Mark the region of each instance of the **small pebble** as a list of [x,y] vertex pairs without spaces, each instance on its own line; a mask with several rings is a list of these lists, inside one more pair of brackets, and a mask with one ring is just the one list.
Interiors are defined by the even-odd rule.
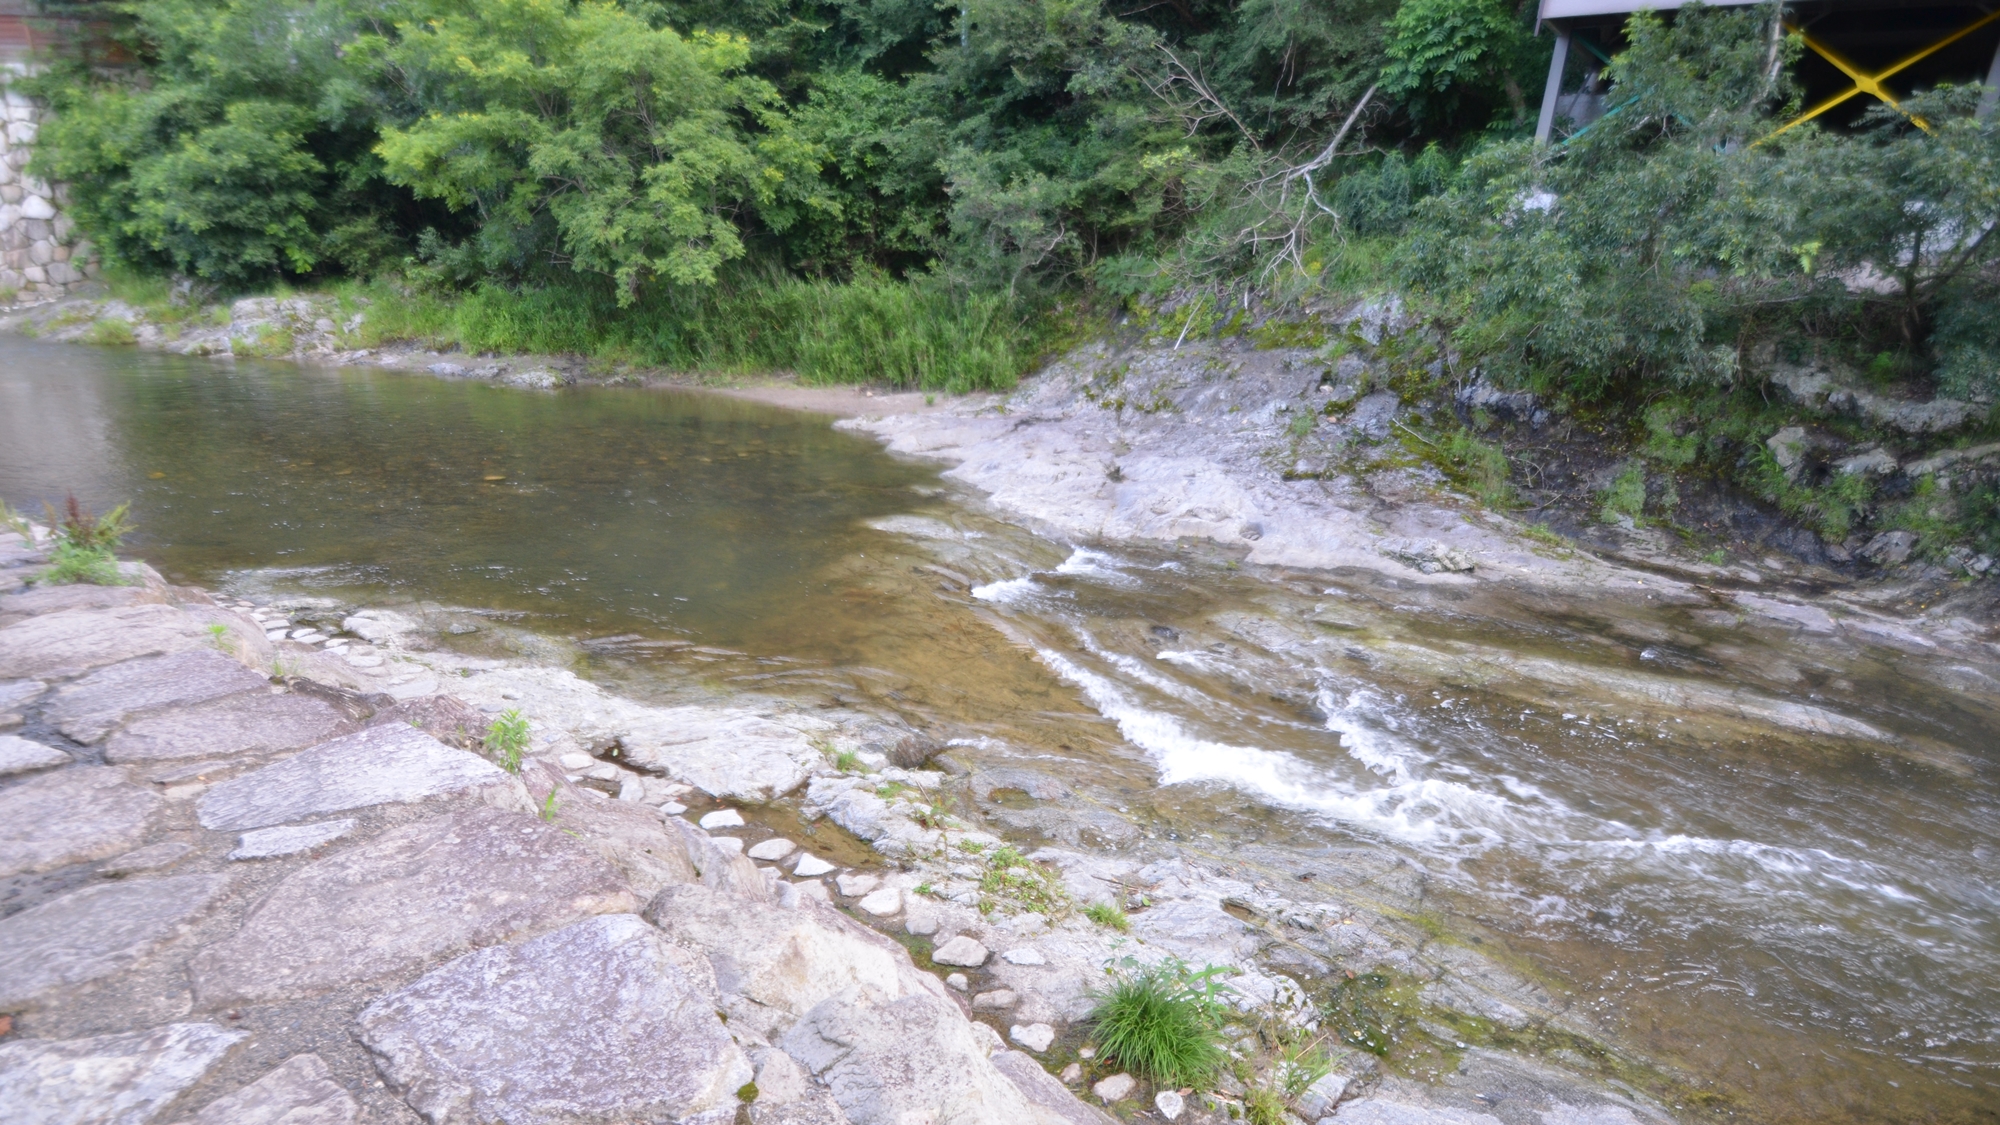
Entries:
[[1162,1090],[1155,1096],[1155,1107],[1162,1116],[1170,1121],[1177,1119],[1184,1109],[1184,1101],[1180,1094],[1172,1090]]
[[665,817],[679,816],[687,811],[687,806],[677,802],[669,801],[661,804],[660,809]]
[[800,878],[814,878],[836,870],[836,866],[809,853],[803,853],[794,868],[793,874]]
[[783,838],[774,838],[759,843],[748,849],[747,855],[754,860],[767,861],[775,861],[783,858],[793,850],[795,846],[791,841]]
[[1067,1085],[1073,1085],[1082,1079],[1082,1068],[1080,1063],[1072,1062],[1061,1071],[1059,1077],[1061,1081]]
[[1092,1087],[1092,1092],[1107,1104],[1121,1100],[1130,1095],[1136,1086],[1136,1081],[1128,1074],[1120,1073],[1101,1080]]
[[864,895],[874,890],[880,883],[880,877],[871,874],[852,872],[840,876],[834,881],[841,895],[851,897]]
[[1000,989],[977,994],[972,1001],[973,1011],[998,1011],[1012,1008],[1017,1001],[1017,995],[1012,990]]
[[858,904],[860,910],[877,917],[889,917],[899,912],[901,908],[901,893],[896,887],[884,887],[863,897]]
[[699,826],[706,830],[744,826],[746,822],[736,809],[721,809],[706,814],[699,819]]
[[953,972],[944,979],[947,987],[963,992],[969,990],[969,980],[964,973]]
[[725,836],[712,837],[712,842],[716,847],[726,853],[733,854],[738,853],[742,850],[743,842],[740,838]]
[[1037,949],[1030,947],[1024,947],[1019,949],[1009,950],[1002,954],[1003,959],[1011,964],[1026,966],[1041,966],[1047,964],[1046,956]]
[[1014,1025],[1010,1030],[1010,1039],[1036,1053],[1045,1052],[1053,1042],[1056,1036],[1055,1028],[1042,1022],[1028,1025]]

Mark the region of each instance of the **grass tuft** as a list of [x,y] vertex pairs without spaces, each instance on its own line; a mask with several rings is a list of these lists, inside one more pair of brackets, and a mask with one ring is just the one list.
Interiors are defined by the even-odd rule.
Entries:
[[1225,970],[1211,966],[1196,973],[1177,958],[1146,967],[1128,962],[1114,974],[1111,987],[1095,996],[1097,1003],[1090,1016],[1094,1036],[1105,1056],[1162,1086],[1207,1088],[1226,1061],[1221,1038],[1224,1008],[1218,996],[1224,987],[1214,978]]
[[1127,913],[1116,904],[1108,902],[1098,902],[1087,905],[1082,911],[1083,915],[1093,922],[1122,933],[1129,931],[1130,923]]
[[119,570],[115,550],[127,530],[127,504],[121,504],[100,516],[85,510],[73,495],[68,496],[64,510],[60,513],[50,506],[46,515],[54,536],[50,567],[37,576],[36,582],[51,585],[83,583],[101,585],[124,585],[128,582]]

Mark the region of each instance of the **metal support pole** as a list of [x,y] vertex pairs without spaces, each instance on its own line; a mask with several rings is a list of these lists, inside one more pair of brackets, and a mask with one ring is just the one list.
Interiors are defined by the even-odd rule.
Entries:
[[1991,116],[2000,100],[2000,44],[1996,44],[1995,53],[1985,80],[1986,89],[1983,94],[1977,109],[1977,117],[1982,120]]
[[1549,72],[1542,102],[1535,137],[1537,145],[1545,144],[1549,141],[1554,122],[1556,102],[1561,90],[1563,75],[1571,38],[1569,31],[1558,28]]

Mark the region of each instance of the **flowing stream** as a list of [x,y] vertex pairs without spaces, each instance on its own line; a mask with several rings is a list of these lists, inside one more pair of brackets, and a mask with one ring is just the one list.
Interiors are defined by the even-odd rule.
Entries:
[[[884,708],[1064,777],[1156,834],[1220,852],[1282,848],[1307,860],[1385,847],[1421,868],[1423,909],[1549,985],[1608,1038],[1683,1078],[1688,1119],[1994,1122],[2000,1113],[2000,717],[1954,686],[1979,673],[1885,650],[1852,651],[1644,600],[1570,605],[1498,592],[1425,591],[1383,577],[1244,572],[1214,551],[1048,543],[957,500],[931,467],[899,461],[817,419],[709,395],[601,388],[549,394],[381,373],[211,361],[0,340],[0,497],[30,512],[70,491],[98,509],[129,498],[137,528],[129,546],[174,579],[311,608],[436,603],[465,618],[449,643],[499,652],[524,633],[575,641],[580,670],[643,698],[754,690]],[[1752,702],[1720,708],[1660,702],[1661,683]],[[1864,723],[1875,739],[1812,733]]]

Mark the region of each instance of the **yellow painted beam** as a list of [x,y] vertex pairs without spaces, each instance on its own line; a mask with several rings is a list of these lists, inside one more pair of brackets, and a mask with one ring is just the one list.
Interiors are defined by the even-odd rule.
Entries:
[[1877,72],[1868,73],[1834,49],[1794,26],[1787,25],[1788,30],[1799,35],[1806,46],[1825,59],[1853,81],[1852,87],[1823,101],[1764,138],[1768,140],[1820,115],[1859,94],[1868,94],[1901,112],[1920,128],[1931,131],[1930,124],[1917,115],[1909,114],[1884,84],[1885,80],[1988,25],[2000,19],[1999,9],[1972,22],[1951,34]]

